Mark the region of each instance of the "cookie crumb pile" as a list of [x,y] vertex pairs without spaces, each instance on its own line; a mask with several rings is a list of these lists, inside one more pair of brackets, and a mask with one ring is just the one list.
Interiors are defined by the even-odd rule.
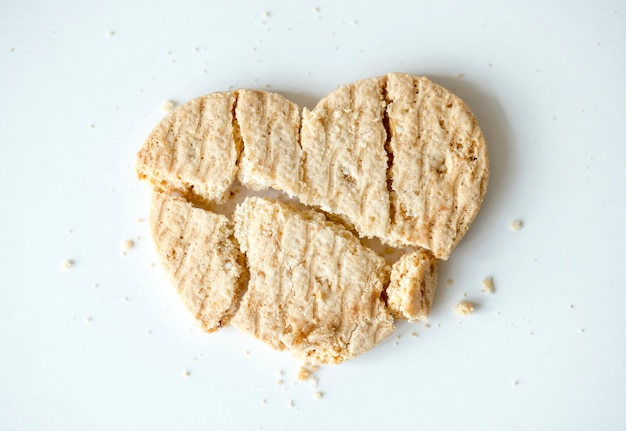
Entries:
[[[424,77],[396,73],[344,85],[323,98],[313,110],[303,109],[276,93],[242,90],[205,95],[175,108],[173,104],[161,107],[169,112],[152,132],[138,154],[137,173],[154,187],[150,224],[160,261],[181,297],[206,332],[212,332],[230,324],[279,350],[287,349],[306,364],[338,364],[368,351],[394,331],[394,320],[424,321],[428,317],[436,288],[438,263],[446,259],[467,231],[482,204],[489,176],[487,150],[482,132],[468,107],[455,95]],[[392,264],[360,241],[372,237],[402,255]],[[237,180],[249,194],[232,209],[232,186]],[[263,195],[269,190],[282,191],[286,196],[271,199]],[[312,369],[302,367],[302,379],[306,380]]]

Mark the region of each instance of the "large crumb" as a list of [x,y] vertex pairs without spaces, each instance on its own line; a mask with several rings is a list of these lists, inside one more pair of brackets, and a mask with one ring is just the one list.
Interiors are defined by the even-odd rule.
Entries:
[[511,222],[510,222],[509,226],[511,230],[516,231],[517,231],[521,230],[523,226],[523,222],[520,220],[515,220]]
[[175,103],[170,100],[166,100],[161,104],[160,109],[163,113],[168,113],[174,109],[175,105]]
[[317,369],[317,367],[315,366],[303,365],[298,371],[297,376],[298,380],[303,381],[304,381],[310,378]]
[[486,293],[494,293],[495,288],[494,287],[493,277],[489,277],[487,278],[486,278],[482,281],[483,287],[482,291]]
[[463,302],[458,303],[455,307],[455,312],[460,315],[467,315],[473,313],[474,309],[473,305],[471,303],[463,301]]

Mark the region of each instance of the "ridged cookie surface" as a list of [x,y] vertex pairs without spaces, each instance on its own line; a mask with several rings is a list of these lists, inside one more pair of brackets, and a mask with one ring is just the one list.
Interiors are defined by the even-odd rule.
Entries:
[[183,198],[155,191],[153,195],[150,222],[152,235],[160,261],[187,307],[199,322],[204,330],[211,332],[227,324],[236,309],[242,286],[240,282],[243,273],[242,256],[234,238],[232,222],[226,217],[195,207]]
[[235,234],[246,257],[250,273],[248,289],[232,322],[238,328],[255,336],[279,350],[287,348],[297,357],[309,363],[339,363],[365,352],[394,331],[393,321],[381,297],[389,276],[384,259],[365,247],[349,232],[339,226],[327,221],[323,215],[314,211],[300,211],[288,204],[252,197],[245,200],[234,212]]

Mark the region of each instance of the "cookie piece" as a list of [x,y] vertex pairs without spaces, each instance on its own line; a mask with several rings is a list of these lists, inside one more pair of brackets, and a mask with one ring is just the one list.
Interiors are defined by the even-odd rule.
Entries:
[[397,319],[406,319],[410,321],[427,320],[437,285],[437,276],[438,260],[428,251],[424,249],[407,253],[392,265],[390,283],[387,289],[387,304],[392,315]]
[[368,350],[394,331],[393,320],[382,301],[383,288],[388,279],[388,270],[383,259],[365,247],[348,231],[326,220],[322,214],[312,210],[300,211],[291,205],[251,196],[238,206],[234,213],[235,235],[246,257],[250,275],[248,290],[243,296],[239,309],[232,320],[232,324],[241,330],[251,334],[278,350],[288,349],[303,362],[339,364]]
[[194,206],[183,198],[159,192],[153,192],[150,222],[152,234],[160,261],[187,307],[196,318],[204,330],[212,332],[227,324],[234,313],[240,299],[243,269],[241,262],[243,257],[233,236],[233,227],[228,218]]
[[236,138],[236,131],[233,126],[235,97],[233,92],[209,94],[192,100],[180,106],[165,117],[151,133],[138,154],[136,169],[140,179],[148,179],[156,189],[165,191],[173,189],[197,196],[208,202],[223,202],[227,197],[227,192],[234,180],[237,170],[237,159],[242,145]]
[[386,139],[384,120],[385,103],[380,78],[374,78],[357,82],[337,89],[321,100],[312,111],[304,109],[302,123],[301,144],[304,155],[303,172],[304,187],[298,197],[305,204],[319,206],[325,211],[347,217],[361,236],[384,238],[389,230],[390,224],[387,178],[388,157],[384,146]]
[[238,90],[235,114],[243,146],[239,164],[238,179],[245,186],[254,190],[260,190],[274,188],[284,191],[292,197],[300,193],[302,178],[302,151],[299,145],[300,119],[300,108],[294,103],[275,93],[249,90]]
[[390,74],[385,78],[389,139],[388,147],[393,159],[389,170],[391,214],[391,230],[384,240],[393,245],[408,245],[428,248],[438,258],[447,259],[455,246],[465,234],[481,206],[488,182],[488,157],[484,137],[472,113],[460,98],[424,77],[419,77],[403,74]]

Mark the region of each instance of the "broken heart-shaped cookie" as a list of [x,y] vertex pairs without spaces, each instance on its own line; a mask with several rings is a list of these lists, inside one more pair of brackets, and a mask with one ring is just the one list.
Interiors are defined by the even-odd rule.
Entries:
[[[483,135],[470,109],[455,95],[424,77],[395,73],[342,86],[321,100],[313,110],[303,109],[276,93],[248,90],[209,94],[185,103],[165,117],[152,132],[138,154],[137,171],[140,178],[149,180],[154,189],[150,226],[162,264],[186,304],[206,331],[213,331],[229,323],[278,349],[288,349],[297,357],[309,363],[339,363],[363,353],[394,331],[394,319],[423,320],[428,316],[437,282],[437,264],[448,256],[467,231],[482,203],[488,180],[488,155]],[[391,264],[366,245],[369,237],[405,253]],[[232,197],[236,181],[243,186],[246,197]],[[269,200],[268,190],[284,192]],[[233,212],[228,210],[236,198],[239,203]]]

